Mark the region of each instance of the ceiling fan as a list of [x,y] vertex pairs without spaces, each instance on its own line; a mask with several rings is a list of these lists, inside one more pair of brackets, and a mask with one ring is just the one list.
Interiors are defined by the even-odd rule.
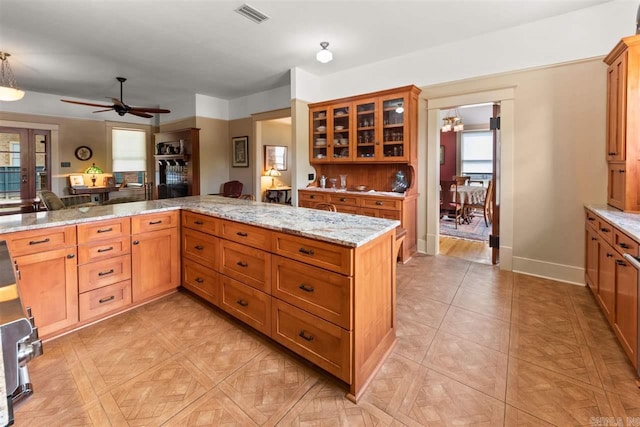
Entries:
[[67,100],[61,99],[62,102],[105,108],[106,109],[94,111],[94,113],[114,110],[118,115],[123,116],[128,113],[139,117],[150,118],[154,117],[150,113],[170,113],[170,110],[157,108],[143,107],[135,107],[127,105],[123,101],[123,84],[127,79],[123,77],[115,77],[120,83],[120,99],[115,98],[111,98],[113,102],[113,105],[96,104],[77,101]]

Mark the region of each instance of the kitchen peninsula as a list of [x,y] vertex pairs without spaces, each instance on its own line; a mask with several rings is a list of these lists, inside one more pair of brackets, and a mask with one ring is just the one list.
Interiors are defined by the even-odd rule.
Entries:
[[356,400],[395,343],[395,230],[400,221],[329,212],[213,196],[189,197],[0,217],[0,236],[7,241],[19,276],[18,283],[25,305],[31,306],[42,336],[48,339],[163,296],[182,286],[325,370],[349,385],[349,398]]

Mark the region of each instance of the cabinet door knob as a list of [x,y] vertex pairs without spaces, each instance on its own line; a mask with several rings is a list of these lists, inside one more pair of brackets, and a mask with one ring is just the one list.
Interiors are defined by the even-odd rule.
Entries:
[[613,255],[609,253],[608,254],[607,252],[606,257],[609,258],[613,257]]
[[69,259],[73,259],[75,256],[75,254],[68,254],[67,257]]
[[237,304],[243,307],[245,307],[249,305],[249,304],[246,300],[240,299],[236,301]]
[[133,243],[134,245],[138,245],[140,242],[138,240],[134,240]]

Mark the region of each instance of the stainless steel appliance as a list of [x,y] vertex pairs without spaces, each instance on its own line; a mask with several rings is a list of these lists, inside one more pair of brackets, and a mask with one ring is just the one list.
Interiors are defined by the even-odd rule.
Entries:
[[33,393],[26,362],[43,354],[42,344],[29,307],[24,311],[20,298],[15,276],[20,272],[15,272],[5,240],[0,242],[0,338],[2,345],[0,349],[0,373],[5,381],[0,381],[0,426],[12,425],[14,421],[13,412],[14,405]]
[[[638,296],[640,297],[640,262],[640,258],[631,255],[626,252],[623,256],[632,266],[638,270],[638,291],[639,289]],[[637,343],[640,348],[640,299],[638,297],[638,323],[637,332],[638,336]],[[637,370],[636,375],[640,377],[640,351],[636,352],[638,358],[637,362]]]

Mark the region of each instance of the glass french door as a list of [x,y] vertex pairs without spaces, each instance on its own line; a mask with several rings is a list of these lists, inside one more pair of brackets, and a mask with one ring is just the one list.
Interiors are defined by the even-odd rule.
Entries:
[[5,214],[25,212],[31,212],[34,208],[34,201],[39,191],[51,189],[50,165],[51,141],[50,131],[33,129],[0,127],[0,214]]

